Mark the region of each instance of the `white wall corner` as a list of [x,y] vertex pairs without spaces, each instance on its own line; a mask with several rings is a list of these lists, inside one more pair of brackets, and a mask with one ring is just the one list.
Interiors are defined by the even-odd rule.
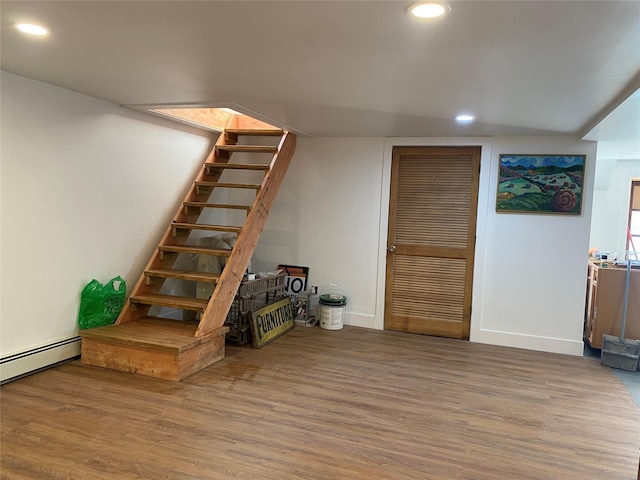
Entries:
[[582,340],[571,340],[565,339],[522,334],[510,332],[505,332],[481,329],[475,336],[475,341],[481,343],[548,352],[572,355],[577,356],[583,356],[584,344]]
[[366,328],[375,329],[380,329],[376,327],[376,316],[372,315],[352,312],[344,312],[344,324],[346,325]]

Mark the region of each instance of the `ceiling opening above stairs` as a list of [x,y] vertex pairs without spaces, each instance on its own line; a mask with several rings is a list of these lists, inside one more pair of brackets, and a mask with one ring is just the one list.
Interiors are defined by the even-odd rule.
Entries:
[[231,121],[236,117],[242,117],[242,122],[247,128],[262,129],[277,129],[278,127],[228,108],[198,107],[178,107],[174,108],[149,108],[148,112],[176,121],[208,130],[217,132],[221,132],[228,127]]

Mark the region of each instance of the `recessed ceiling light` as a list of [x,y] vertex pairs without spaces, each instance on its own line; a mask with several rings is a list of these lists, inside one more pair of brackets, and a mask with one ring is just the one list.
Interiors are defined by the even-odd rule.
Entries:
[[425,19],[434,18],[442,16],[449,12],[450,8],[449,6],[440,3],[428,2],[421,2],[412,5],[407,11],[416,17]]
[[467,124],[471,123],[475,120],[475,116],[470,114],[460,114],[455,117],[456,122],[463,124]]
[[47,29],[39,25],[27,23],[16,23],[16,28],[22,32],[30,35],[39,36],[45,36],[49,33]]

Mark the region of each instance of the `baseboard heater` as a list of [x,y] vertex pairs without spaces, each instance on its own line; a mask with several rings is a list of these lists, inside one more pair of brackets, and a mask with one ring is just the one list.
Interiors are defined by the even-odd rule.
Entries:
[[6,383],[54,366],[66,361],[80,357],[81,349],[81,337],[78,336],[63,340],[46,345],[34,348],[18,353],[6,356],[0,359],[0,384]]

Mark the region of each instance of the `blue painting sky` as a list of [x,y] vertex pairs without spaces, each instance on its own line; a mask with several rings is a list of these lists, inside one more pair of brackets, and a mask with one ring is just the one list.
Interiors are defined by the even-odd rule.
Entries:
[[577,165],[582,167],[584,163],[584,156],[557,156],[533,155],[529,156],[515,155],[505,155],[501,157],[501,165],[510,167],[517,166],[532,168],[554,165],[563,168]]

